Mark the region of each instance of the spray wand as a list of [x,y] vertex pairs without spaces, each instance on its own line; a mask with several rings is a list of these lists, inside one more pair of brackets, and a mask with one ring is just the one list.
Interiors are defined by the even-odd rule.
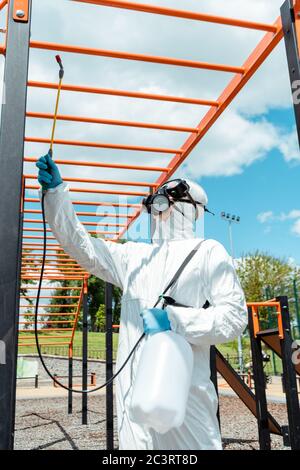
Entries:
[[[44,360],[39,342],[38,333],[38,315],[39,303],[42,285],[45,266],[47,246],[47,235],[44,200],[47,189],[45,185],[42,185],[42,196],[41,200],[43,228],[43,253],[40,278],[38,288],[35,309],[34,329],[36,346],[39,358],[44,369],[50,378],[59,386],[67,390],[75,393],[86,394],[95,392],[111,384],[113,381],[126,365],[144,336],[145,336],[144,332],[136,343],[132,350],[123,364],[117,372],[105,383],[91,390],[83,390],[73,389],[66,386],[56,379],[49,370]],[[51,159],[53,156],[53,147],[56,125],[63,78],[64,76],[64,69],[60,55],[56,55],[55,58],[59,66],[59,81],[57,93],[55,109],[53,121],[49,152],[48,153]]]

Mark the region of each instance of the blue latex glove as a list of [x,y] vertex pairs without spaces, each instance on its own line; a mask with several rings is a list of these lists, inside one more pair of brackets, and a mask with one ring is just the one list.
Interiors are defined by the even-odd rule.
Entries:
[[47,155],[40,157],[36,164],[37,168],[39,169],[38,176],[38,180],[41,185],[43,189],[47,190],[53,188],[54,188],[63,182],[59,171],[57,166],[53,160],[52,161],[51,152],[49,151]]
[[158,308],[151,308],[149,309],[145,309],[139,314],[143,317],[144,331],[147,334],[153,334],[164,331],[171,330],[171,327],[166,311],[162,309]]

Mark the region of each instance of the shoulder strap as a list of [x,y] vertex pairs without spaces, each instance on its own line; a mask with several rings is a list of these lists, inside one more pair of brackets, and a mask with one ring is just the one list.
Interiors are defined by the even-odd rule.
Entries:
[[155,308],[157,305],[161,300],[166,292],[172,287],[179,277],[187,265],[189,263],[200,247],[205,240],[201,240],[193,249],[185,259],[179,268],[176,272],[171,280],[158,299],[154,306]]

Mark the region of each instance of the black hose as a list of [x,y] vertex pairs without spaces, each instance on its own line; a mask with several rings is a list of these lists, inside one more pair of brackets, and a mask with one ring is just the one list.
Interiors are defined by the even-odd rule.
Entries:
[[84,394],[91,393],[95,392],[111,384],[124,368],[135,351],[138,345],[146,334],[144,332],[135,345],[125,361],[118,371],[105,383],[95,388],[88,390],[81,390],[70,388],[66,386],[57,380],[51,373],[45,363],[41,350],[38,337],[38,316],[39,302],[43,278],[46,257],[47,243],[47,236],[45,215],[44,200],[46,191],[43,191],[42,196],[41,203],[42,209],[43,231],[43,256],[42,260],[41,271],[37,293],[36,303],[35,308],[35,315],[34,326],[35,340],[37,349],[40,360],[44,369],[50,378],[59,386],[71,392]]

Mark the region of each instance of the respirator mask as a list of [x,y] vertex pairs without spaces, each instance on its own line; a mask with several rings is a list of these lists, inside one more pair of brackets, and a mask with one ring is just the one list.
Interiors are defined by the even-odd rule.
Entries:
[[191,195],[189,191],[190,187],[186,181],[182,179],[173,179],[175,180],[170,180],[165,183],[152,195],[150,195],[146,198],[144,198],[142,204],[149,214],[158,215],[162,214],[172,207],[176,210],[181,212],[175,204],[177,202],[181,202],[191,204],[195,207],[195,218],[197,218],[197,204],[203,207],[204,211],[211,212],[200,202],[195,200]]

